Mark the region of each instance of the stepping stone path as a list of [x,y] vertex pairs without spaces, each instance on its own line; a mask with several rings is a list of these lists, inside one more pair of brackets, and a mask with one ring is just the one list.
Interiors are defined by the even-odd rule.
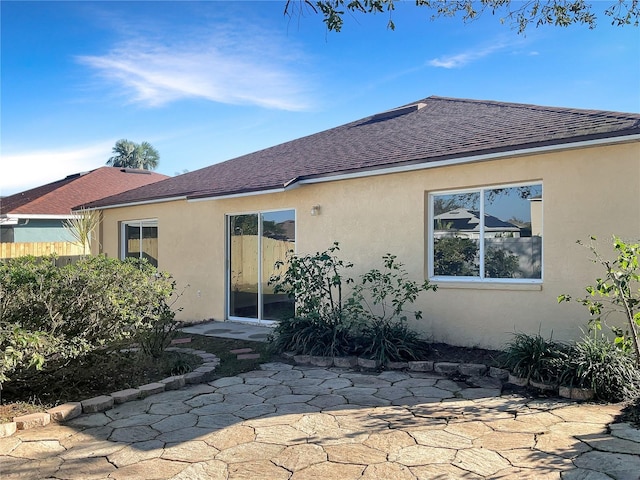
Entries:
[[65,423],[16,432],[12,437],[0,438],[0,479],[5,480],[32,479],[166,479],[183,480],[228,479],[302,480],[331,479],[491,479],[638,480],[640,473],[640,432],[629,425],[613,422],[623,406],[578,404],[556,399],[532,399],[514,395],[501,395],[500,388],[482,388],[455,381],[434,372],[400,372],[364,373],[344,369],[269,363],[257,370],[158,394],[114,406],[109,410],[80,416]]

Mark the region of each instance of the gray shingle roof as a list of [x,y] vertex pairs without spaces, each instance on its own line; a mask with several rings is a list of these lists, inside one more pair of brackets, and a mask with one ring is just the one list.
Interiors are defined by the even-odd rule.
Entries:
[[387,168],[417,163],[424,163],[575,142],[640,134],[640,114],[552,107],[490,101],[447,98],[432,96],[389,112],[372,116],[188,173],[95,202],[90,206],[106,206],[176,197],[213,197],[282,188],[295,181],[317,177]]

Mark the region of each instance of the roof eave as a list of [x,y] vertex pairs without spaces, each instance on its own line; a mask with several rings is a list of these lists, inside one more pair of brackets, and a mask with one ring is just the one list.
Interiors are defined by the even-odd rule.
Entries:
[[630,131],[619,132],[614,136],[608,133],[565,139],[559,141],[539,142],[529,145],[522,145],[515,148],[507,147],[481,152],[470,152],[464,155],[457,154],[435,158],[411,160],[396,164],[352,170],[339,171],[292,178],[283,185],[277,185],[256,189],[248,189],[218,192],[197,192],[180,196],[164,198],[155,198],[119,204],[108,204],[101,206],[90,207],[90,209],[106,209],[149,204],[186,199],[190,202],[212,200],[216,200],[285,192],[303,185],[389,174],[414,171],[468,163],[474,163],[512,157],[517,157],[614,144],[628,143],[640,140],[640,133],[635,129]]
[[640,133],[631,133],[622,136],[584,139],[584,137],[566,142],[549,142],[545,144],[536,144],[536,146],[524,146],[514,149],[497,149],[481,153],[471,153],[467,155],[454,155],[435,158],[412,160],[393,165],[348,171],[314,175],[302,177],[297,182],[301,185],[380,175],[436,168],[445,166],[479,162],[511,157],[516,157],[541,154],[582,148],[640,141]]

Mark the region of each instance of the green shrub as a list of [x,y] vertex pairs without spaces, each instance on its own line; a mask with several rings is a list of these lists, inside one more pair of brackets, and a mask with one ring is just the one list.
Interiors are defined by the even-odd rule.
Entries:
[[[53,258],[20,257],[0,263],[0,332],[4,332],[0,340],[5,348],[12,337],[6,332],[15,331],[24,332],[25,338],[31,338],[30,347],[26,344],[22,360],[13,364],[5,358],[1,371],[5,377],[16,368],[34,363],[31,359],[25,364],[25,358],[36,359],[36,366],[54,355],[59,358],[73,358],[95,349],[111,347],[125,340],[144,340],[142,333],[156,330],[160,321],[163,331],[174,320],[170,307],[175,285],[169,275],[158,271],[146,262],[130,259],[123,261],[102,256],[84,258],[75,263],[56,268]],[[33,341],[34,338],[48,339],[47,345],[55,344],[55,351],[49,351]],[[149,349],[157,349],[157,343]]]
[[512,340],[508,343],[501,356],[500,360],[503,366],[511,371],[513,375],[542,382],[557,383],[561,366],[566,361],[568,348],[566,345],[543,337],[539,334],[533,335],[522,333],[515,333]]
[[[625,328],[620,328],[617,323],[607,325],[616,334],[615,343],[622,349],[632,351],[635,358],[636,365],[640,368],[640,243],[627,243],[618,237],[613,236],[613,247],[617,257],[613,260],[602,257],[598,250],[595,237],[591,237],[588,247],[592,255],[591,261],[602,266],[606,274],[601,278],[596,278],[594,285],[590,285],[585,288],[587,294],[582,298],[575,300],[586,307],[591,317],[590,327],[600,331],[610,313],[616,313],[625,320]],[[571,295],[563,294],[558,297],[558,302],[568,301],[572,300]],[[579,240],[577,244],[584,245]]]
[[389,322],[376,321],[364,324],[354,340],[356,344],[356,353],[361,356],[376,360],[381,366],[388,362],[396,362],[418,360],[426,357],[430,350],[429,344],[414,331],[410,330],[405,321],[397,321]]
[[[274,276],[270,279],[270,284],[274,285],[274,293],[285,293],[296,302],[296,317],[281,320],[275,328],[272,338],[272,346],[275,351],[293,351],[300,354],[330,356],[347,354],[351,350],[352,343],[350,334],[353,319],[345,308],[344,294],[343,290],[346,285],[353,283],[353,279],[345,275],[345,271],[354,265],[338,258],[339,245],[336,241],[333,246],[324,251],[306,255],[296,255],[290,251],[288,258],[288,268],[282,274]],[[277,262],[276,267],[281,268],[285,262]]]
[[[296,300],[296,317],[283,320],[275,327],[270,343],[275,351],[292,351],[300,354],[330,356],[356,354],[379,360],[382,365],[388,361],[412,360],[421,357],[427,349],[427,344],[406,326],[407,317],[405,306],[414,302],[424,290],[436,290],[435,286],[427,282],[419,283],[409,280],[406,272],[395,256],[388,254],[383,257],[384,269],[374,269],[361,276],[359,284],[344,275],[346,269],[352,268],[353,264],[339,259],[335,253],[340,249],[337,242],[324,252],[303,256],[289,255],[287,271],[270,279],[276,293],[284,292]],[[351,294],[345,295],[343,288],[347,285],[352,285]],[[421,318],[421,311],[411,313],[417,319]]]
[[352,334],[352,325],[344,320],[331,322],[325,318],[321,320],[313,317],[296,317],[280,321],[275,328],[270,340],[272,349],[277,352],[293,352],[303,355],[334,356],[348,355],[353,353],[354,341]]
[[[289,266],[284,273],[272,276],[269,281],[269,285],[274,285],[274,293],[285,293],[290,298],[295,299],[297,316],[315,318],[332,323],[343,321],[343,287],[353,283],[353,278],[344,276],[345,271],[353,267],[353,263],[345,262],[337,257],[336,253],[339,249],[339,245],[336,241],[333,246],[324,251],[306,255],[296,255],[293,251],[289,252],[287,260]],[[286,263],[279,260],[276,264],[276,268],[280,268]]]
[[[358,319],[356,338],[358,346],[358,354],[376,360],[381,364],[391,361],[415,360],[422,357],[428,349],[426,342],[420,338],[418,334],[408,328],[405,306],[413,303],[422,292],[430,290],[435,291],[437,287],[426,281],[420,283],[410,280],[402,263],[397,261],[397,257],[387,253],[383,258],[383,270],[373,269],[361,276],[361,282],[355,285],[347,307],[353,317]],[[422,311],[415,311],[410,314],[417,320],[422,318]]]
[[640,371],[637,367],[632,354],[617,347],[614,343],[604,336],[595,336],[587,336],[572,346],[568,353],[568,358],[561,368],[560,381],[562,385],[592,389],[597,399],[608,401],[618,401],[627,400],[637,397],[640,392]]

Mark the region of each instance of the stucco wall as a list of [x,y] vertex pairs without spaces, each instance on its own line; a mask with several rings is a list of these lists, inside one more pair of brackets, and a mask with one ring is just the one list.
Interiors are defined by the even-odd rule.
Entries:
[[[636,202],[640,195],[640,143],[583,149],[386,175],[301,186],[288,192],[231,199],[190,202],[180,201],[105,210],[102,235],[102,250],[110,256],[118,256],[118,221],[157,217],[159,232],[159,268],[172,272],[180,288],[189,285],[180,303],[184,310],[178,315],[182,320],[225,319],[225,215],[277,209],[297,209],[297,252],[304,253],[325,249],[335,241],[340,242],[341,256],[355,263],[354,275],[378,266],[383,253],[393,253],[404,262],[412,278],[423,280],[427,272],[426,231],[427,193],[431,191],[534,181],[543,183],[543,254],[544,276],[542,285],[514,285],[441,283],[437,292],[424,294],[415,306],[424,312],[424,319],[412,325],[434,340],[463,345],[500,347],[514,331],[553,333],[554,338],[565,339],[576,337],[588,319],[580,305],[557,304],[556,297],[563,292],[579,295],[600,271],[589,261],[589,251],[576,245],[578,239],[587,240],[591,234],[601,239],[603,252],[610,252],[608,240],[613,233],[628,239],[640,239],[640,215]],[[320,215],[311,216],[311,205],[321,205]]]
[[24,220],[20,220],[21,224],[13,226],[14,232],[13,242],[55,242],[74,241],[73,237],[64,226],[64,220],[53,220],[31,219],[26,224]]

